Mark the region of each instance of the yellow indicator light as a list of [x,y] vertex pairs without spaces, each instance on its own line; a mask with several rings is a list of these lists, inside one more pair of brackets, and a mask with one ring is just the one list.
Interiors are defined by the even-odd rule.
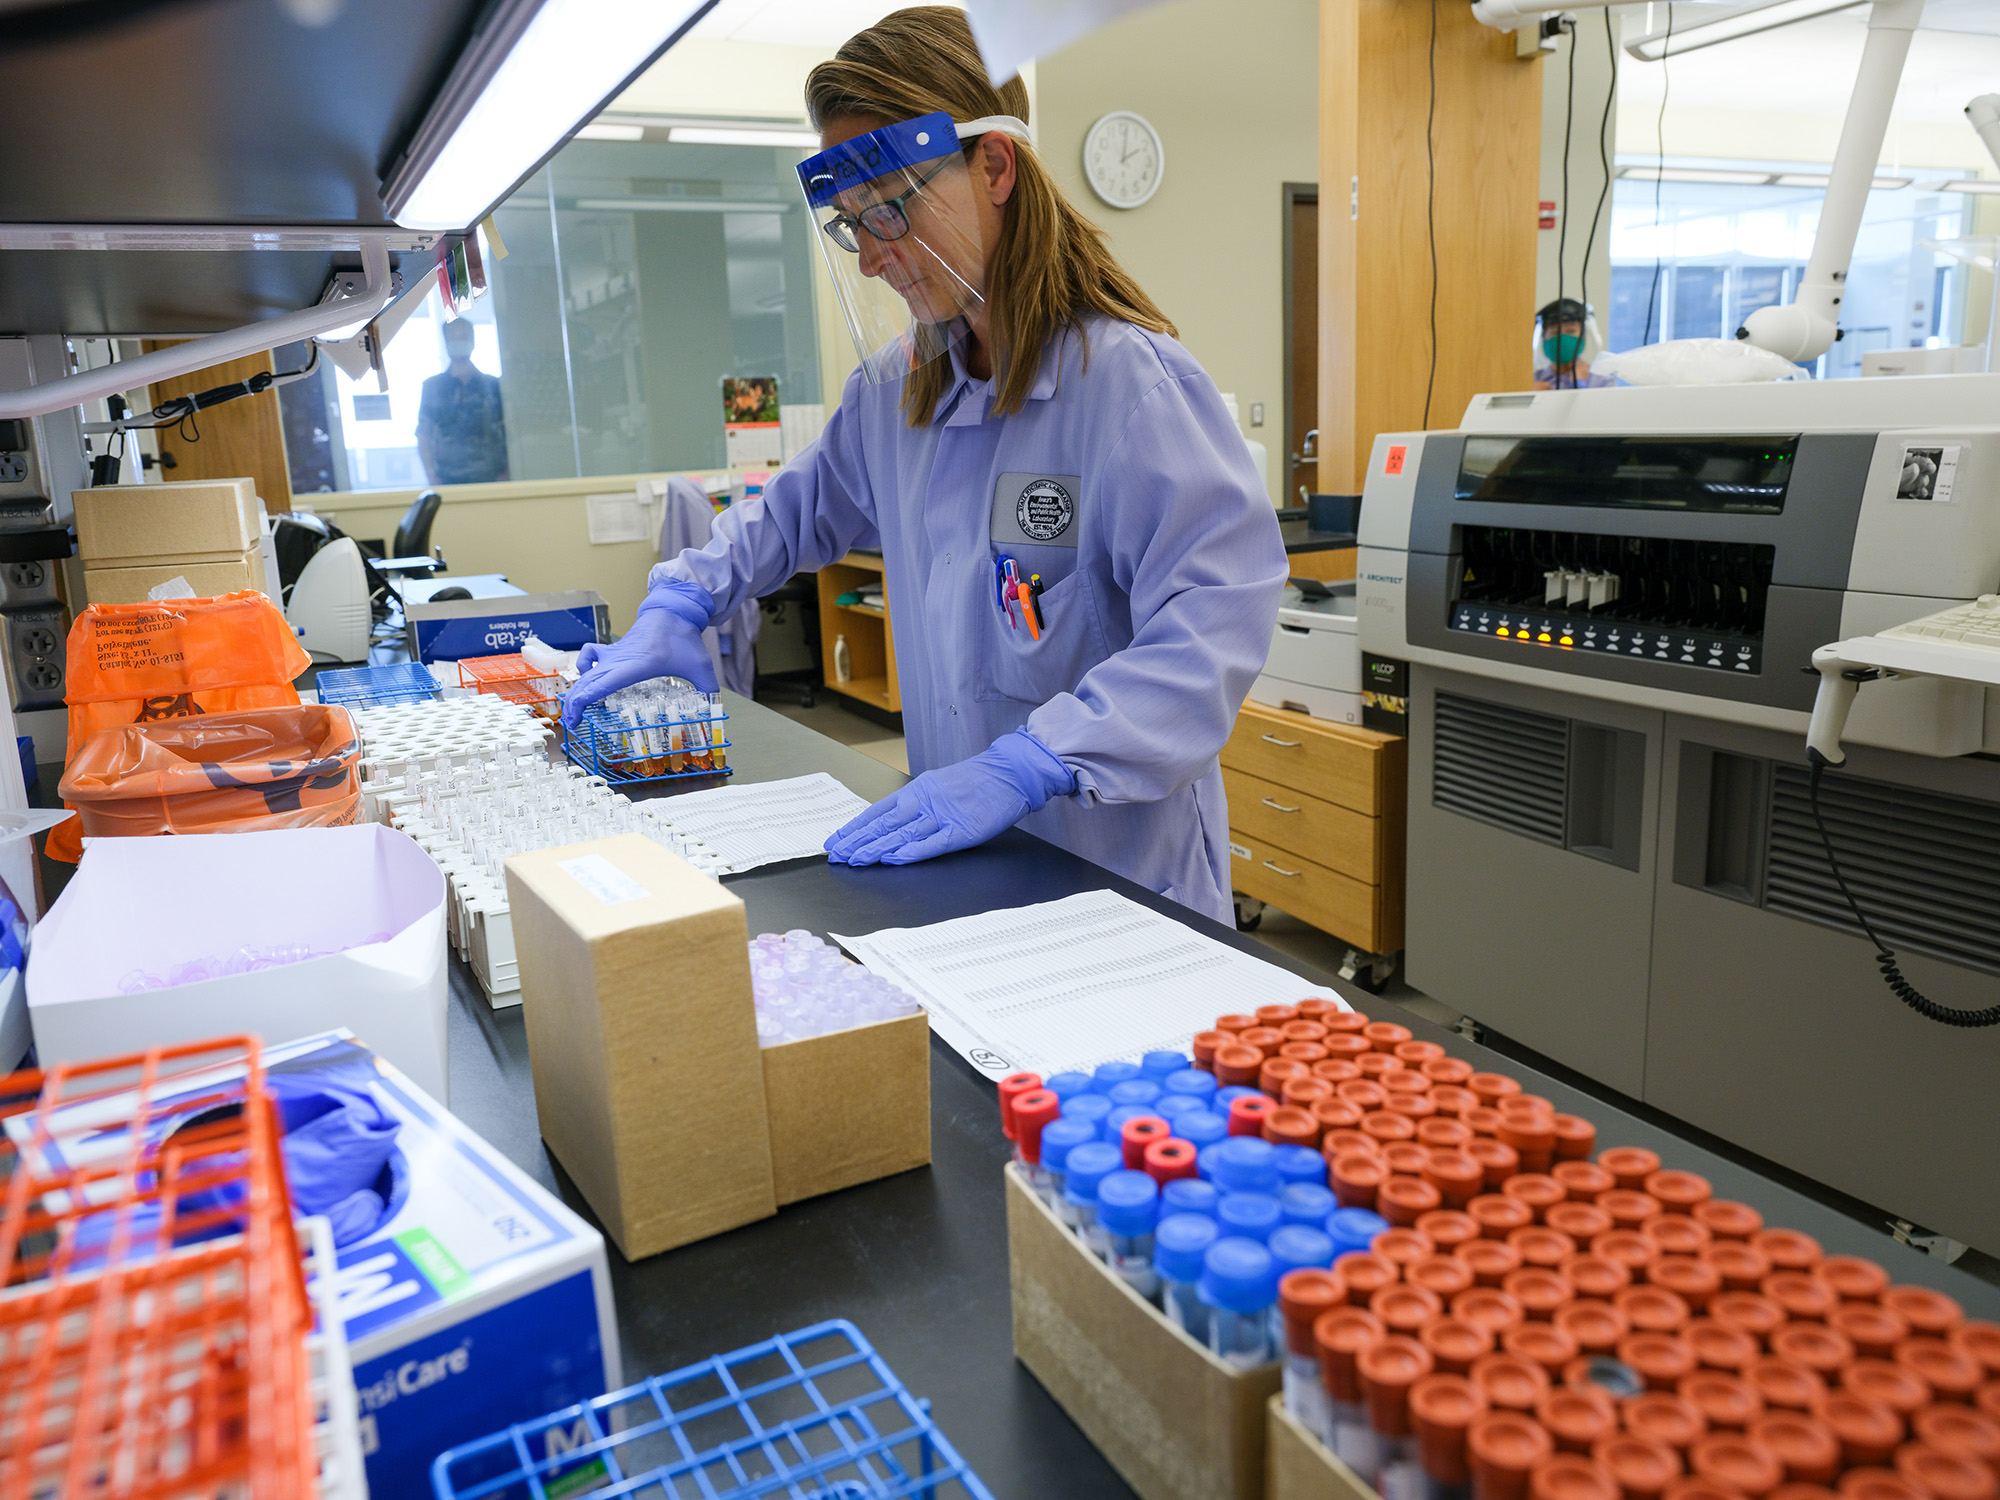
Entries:
[[1574,645],[1572,637],[1568,635],[1564,635],[1559,639],[1559,644],[1566,647]]
[[1495,633],[1499,636],[1505,637],[1510,635],[1510,630],[1506,627],[1497,627]]
[[1550,634],[1546,632],[1542,632],[1537,635],[1536,639],[1541,643],[1549,643],[1552,639]]

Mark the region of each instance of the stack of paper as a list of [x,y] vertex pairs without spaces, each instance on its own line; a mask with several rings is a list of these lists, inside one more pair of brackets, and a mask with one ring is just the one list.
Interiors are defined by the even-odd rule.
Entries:
[[1158,1050],[1187,1050],[1194,1032],[1210,1029],[1216,1016],[1318,995],[1349,1009],[1333,990],[1307,983],[1285,969],[1239,951],[1115,893],[1098,890],[1048,902],[912,928],[885,929],[862,937],[835,936],[855,956],[917,997],[929,1011],[933,1029],[982,1072],[997,1077],[1025,1069],[1048,1075]]
[[806,857],[824,857],[825,840],[870,805],[824,772],[780,781],[734,785],[679,795],[656,805],[671,828],[699,839],[721,855],[723,873],[739,873],[770,863]]

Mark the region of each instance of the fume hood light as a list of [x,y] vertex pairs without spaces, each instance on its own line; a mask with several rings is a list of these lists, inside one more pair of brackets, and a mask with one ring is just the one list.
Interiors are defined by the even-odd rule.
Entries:
[[460,230],[475,224],[582,123],[590,120],[661,51],[679,37],[716,0],[502,0],[458,60],[403,157],[384,184],[383,199],[391,219],[409,229]]

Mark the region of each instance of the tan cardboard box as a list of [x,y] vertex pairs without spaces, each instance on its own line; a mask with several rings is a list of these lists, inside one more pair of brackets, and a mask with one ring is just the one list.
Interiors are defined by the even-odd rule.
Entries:
[[930,1161],[929,1028],[926,1014],[907,1016],[762,1049],[762,1059],[777,1202],[780,1206],[925,1165]]
[[541,1135],[628,1259],[638,1259],[771,1215],[777,1210],[763,1068],[755,1025],[744,911],[740,899],[643,835],[628,835],[510,857],[506,872]]
[[130,566],[108,567],[86,566],[84,574],[87,604],[123,604],[145,601],[154,587],[177,577],[185,578],[197,597],[209,597],[249,589],[270,592],[261,545],[223,562],[193,561],[182,558],[157,559]]
[[1282,1394],[1269,1397],[1266,1500],[1380,1500],[1380,1496],[1285,1409]]
[[262,543],[262,507],[250,477],[198,481],[106,486],[72,492],[80,553],[87,566],[121,568],[170,557],[188,563],[229,563]]
[[1237,1372],[1179,1329],[1084,1247],[1011,1166],[1005,1172],[1015,1353],[1143,1500],[1264,1500],[1267,1404],[1281,1384],[1276,1362],[1248,1372]]

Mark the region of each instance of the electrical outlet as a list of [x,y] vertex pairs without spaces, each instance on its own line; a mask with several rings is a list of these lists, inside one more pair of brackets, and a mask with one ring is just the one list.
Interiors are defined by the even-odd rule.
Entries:
[[13,702],[17,710],[62,707],[65,684],[67,623],[60,605],[4,614],[7,643],[7,674]]
[[56,564],[43,560],[23,560],[0,565],[0,610],[38,609],[53,606],[59,602],[56,587]]

